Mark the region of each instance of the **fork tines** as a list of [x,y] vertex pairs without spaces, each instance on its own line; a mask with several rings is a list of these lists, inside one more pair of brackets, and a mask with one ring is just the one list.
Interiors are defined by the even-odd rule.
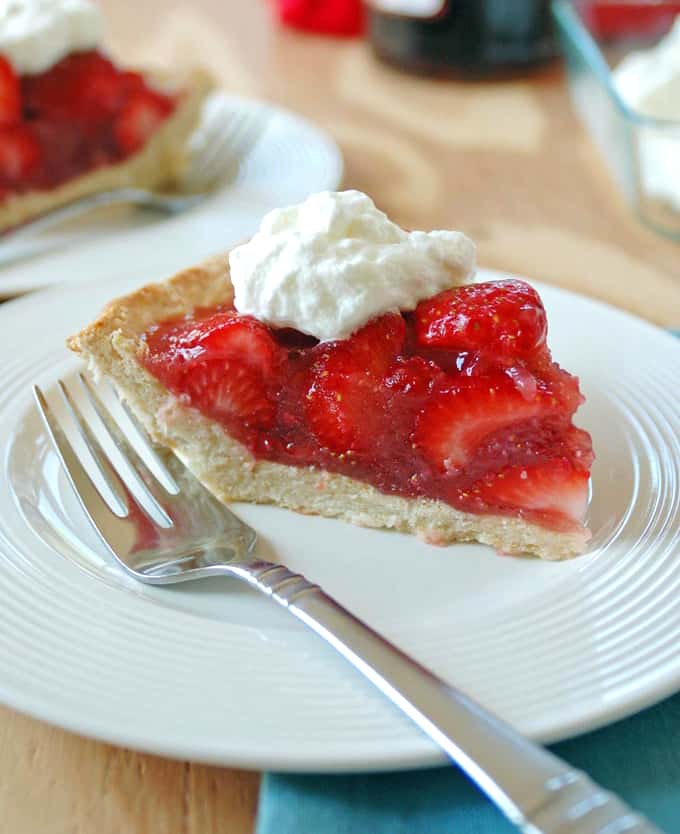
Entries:
[[[135,425],[145,452],[154,462],[163,474],[165,481],[174,488],[171,493],[153,473],[129,440],[85,374],[78,374],[81,389],[103,429],[118,451],[126,472],[141,494],[145,496],[147,505],[151,505],[164,524],[169,526],[173,523],[163,507],[167,497],[178,492],[178,486],[158,457],[136,421]],[[145,506],[136,500],[90,423],[84,416],[77,399],[62,380],[57,380],[57,386],[63,400],[96,468],[113,496],[114,512],[120,517],[126,517],[132,508],[146,510]],[[37,405],[49,434],[74,489],[80,495],[92,496],[94,490],[102,503],[107,504],[73,446],[40,388],[34,385],[34,393]]]

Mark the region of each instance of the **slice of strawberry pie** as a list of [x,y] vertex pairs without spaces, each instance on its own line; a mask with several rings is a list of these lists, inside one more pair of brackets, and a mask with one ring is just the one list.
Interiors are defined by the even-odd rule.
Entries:
[[0,8],[0,229],[8,228],[75,198],[100,191],[129,186],[154,188],[175,179],[186,162],[186,140],[199,121],[203,101],[213,82],[203,71],[148,74],[120,68],[100,51],[101,14],[96,5],[86,0],[14,0]]
[[[112,303],[99,319],[68,342],[97,372],[110,378],[156,441],[172,448],[220,499],[273,503],[299,511],[337,517],[362,525],[414,532],[435,544],[474,539],[503,551],[559,559],[582,552],[590,536],[583,525],[592,456],[590,436],[571,422],[582,399],[577,380],[553,362],[546,343],[547,319],[538,293],[526,283],[512,279],[475,284],[469,281],[471,243],[464,238],[418,238],[399,230],[402,237],[375,233],[375,208],[340,220],[337,205],[324,217],[324,206],[338,195],[315,195],[311,211],[298,206],[293,231],[285,210],[271,214],[251,243],[231,252],[231,281],[229,257],[218,257]],[[331,308],[340,315],[348,335],[327,339]],[[369,302],[388,307],[358,326],[352,320]],[[269,307],[268,324],[240,308],[253,306],[256,296]],[[423,300],[405,300],[409,276]],[[457,247],[447,262],[440,252],[444,245]],[[317,336],[299,328],[315,319]],[[345,191],[337,197],[345,211],[349,200]],[[419,259],[421,273],[410,272]],[[378,275],[391,277],[379,286]],[[343,285],[345,297],[334,294]]]

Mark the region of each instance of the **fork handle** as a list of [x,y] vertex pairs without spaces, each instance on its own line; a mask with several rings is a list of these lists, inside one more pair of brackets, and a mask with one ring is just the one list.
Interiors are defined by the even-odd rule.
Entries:
[[631,809],[618,798],[551,753],[521,736],[508,725],[411,658],[336,602],[318,586],[281,565],[258,561],[233,567],[231,571],[287,609],[331,645],[430,737],[472,780],[520,830],[529,834],[661,834],[660,830]]
[[181,210],[200,200],[202,195],[180,195],[172,196],[157,194],[147,190],[130,187],[92,193],[84,197],[80,197],[46,212],[16,227],[7,230],[4,234],[7,241],[13,242],[29,238],[65,221],[73,219],[96,208],[129,204],[171,213]]

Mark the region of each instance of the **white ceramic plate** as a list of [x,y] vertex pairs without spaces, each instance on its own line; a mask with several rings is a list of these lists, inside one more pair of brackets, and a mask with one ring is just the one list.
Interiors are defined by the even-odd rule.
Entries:
[[[36,381],[50,392],[57,376],[71,374],[78,364],[63,347],[63,337],[87,322],[111,295],[111,285],[92,283],[45,291],[0,307],[0,448],[6,476],[0,484],[0,701],[80,733],[160,754],[247,767],[307,770],[398,768],[438,763],[438,751],[321,641],[269,601],[225,578],[168,589],[139,586],[112,568],[73,497],[32,407],[29,386]],[[588,401],[578,421],[592,432],[597,453],[589,518],[595,536],[589,554],[563,564],[499,556],[482,546],[431,547],[404,535],[364,529],[272,508],[237,505],[236,510],[261,533],[263,556],[273,555],[328,589],[338,599],[422,661],[539,740],[555,740],[601,725],[656,701],[680,686],[680,425],[680,344],[662,332],[617,310],[544,286],[554,352],[567,368],[580,374]],[[116,290],[126,290],[138,282],[122,257]]]
[[[168,217],[158,213],[124,208],[93,213],[27,242],[0,242],[0,298],[71,280],[100,280],[110,264],[115,264],[116,275],[120,272],[121,252],[130,267],[141,274],[160,277],[247,238],[256,230],[264,213],[276,207],[299,202],[315,191],[336,188],[341,181],[343,165],[340,151],[332,139],[305,119],[270,104],[217,93],[221,112],[243,113],[257,111],[266,127],[235,181],[220,189],[197,208],[175,217]],[[23,251],[26,246],[34,250],[39,247],[41,254],[3,266],[10,251]]]

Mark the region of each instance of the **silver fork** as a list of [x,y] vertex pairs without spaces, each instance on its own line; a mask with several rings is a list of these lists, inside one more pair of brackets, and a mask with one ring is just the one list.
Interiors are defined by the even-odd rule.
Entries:
[[6,245],[29,239],[57,225],[101,207],[128,204],[172,214],[180,213],[197,205],[206,199],[219,183],[232,180],[254,149],[265,130],[269,116],[266,109],[257,107],[233,109],[224,97],[216,95],[206,103],[200,130],[189,141],[189,164],[179,180],[175,182],[170,190],[149,190],[129,187],[114,189],[84,196],[62,205],[20,225],[1,233],[0,263],[23,255],[23,250],[13,249]]
[[[224,574],[238,578],[280,604],[333,647],[426,733],[478,786],[523,833],[536,834],[660,834],[660,830],[625,805],[618,797],[594,784],[586,775],[518,734],[513,729],[394,646],[300,574],[293,573],[284,566],[261,560],[253,552],[257,535],[202,486],[174,456],[169,454],[162,484],[129,441],[87,377],[79,375],[86,397],[136,479],[164,523],[160,524],[135,496],[119,473],[67,387],[60,380],[57,384],[79,431],[118,505],[114,513],[95,486],[40,389],[34,386],[35,399],[49,435],[86,514],[120,567],[135,579],[152,584],[168,584]],[[163,467],[140,426],[128,412],[158,467]]]

